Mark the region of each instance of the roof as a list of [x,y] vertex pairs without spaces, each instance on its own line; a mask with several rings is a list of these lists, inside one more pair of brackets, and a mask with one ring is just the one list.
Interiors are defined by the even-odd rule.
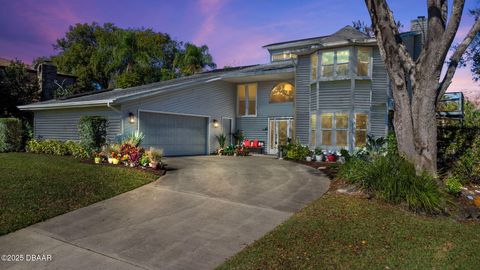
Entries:
[[358,30],[351,26],[347,25],[333,34],[329,35],[310,38],[300,39],[282,42],[274,43],[262,46],[270,50],[275,49],[280,49],[300,47],[311,45],[325,45],[325,44],[351,40],[364,40],[371,39],[371,37],[364,33]]
[[272,63],[268,64],[234,67],[214,70],[200,73],[194,75],[182,77],[170,80],[153,83],[145,85],[127,88],[111,89],[90,92],[59,99],[55,99],[22,106],[19,106],[20,109],[25,110],[48,109],[53,108],[60,108],[80,106],[106,105],[119,103],[134,99],[136,99],[169,91],[183,89],[187,87],[219,80],[240,74],[253,74],[279,72],[288,72],[292,71],[293,63]]

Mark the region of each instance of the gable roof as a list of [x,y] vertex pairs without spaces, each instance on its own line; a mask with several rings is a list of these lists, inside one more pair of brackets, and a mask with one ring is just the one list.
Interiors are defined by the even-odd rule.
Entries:
[[294,40],[282,42],[274,43],[263,46],[263,48],[270,50],[282,49],[303,47],[311,45],[325,45],[329,43],[333,43],[337,42],[353,40],[367,40],[373,38],[349,25],[347,25],[336,32],[330,35],[301,39]]
[[22,110],[33,110],[72,107],[82,107],[100,105],[109,105],[123,102],[169,91],[178,90],[204,83],[208,83],[239,74],[257,74],[263,72],[279,72],[292,71],[293,63],[269,63],[271,64],[243,66],[212,70],[192,75],[164,81],[128,88],[110,89],[85,93],[74,95],[64,98],[45,101],[17,107]]

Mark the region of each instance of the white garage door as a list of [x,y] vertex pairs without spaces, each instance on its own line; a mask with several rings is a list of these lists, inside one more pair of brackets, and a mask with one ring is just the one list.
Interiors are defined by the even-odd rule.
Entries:
[[145,136],[144,140],[142,144],[147,150],[149,147],[162,148],[164,151],[164,155],[169,156],[202,155],[207,154],[207,136],[208,118],[204,117],[178,115],[161,113],[144,112],[140,112],[139,122],[140,130]]

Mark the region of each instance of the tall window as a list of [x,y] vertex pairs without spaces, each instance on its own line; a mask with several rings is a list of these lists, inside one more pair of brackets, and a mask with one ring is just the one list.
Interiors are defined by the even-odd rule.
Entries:
[[256,99],[257,101],[257,84],[252,83],[250,84],[241,84],[237,85],[237,112],[239,116],[255,116],[256,114],[257,104]]
[[326,51],[321,53],[321,60],[320,77],[323,78],[344,77],[349,75],[350,59],[350,53],[349,49],[341,49],[343,50],[330,51]]
[[359,47],[357,51],[357,76],[370,76],[370,59],[371,49],[369,48],[363,47]]
[[293,102],[294,100],[294,87],[292,84],[288,83],[279,83],[274,87],[270,93],[269,102],[270,103],[274,103]]
[[364,147],[366,144],[367,137],[368,119],[368,115],[364,113],[356,113],[355,116],[355,147]]
[[271,56],[271,61],[273,62],[277,61],[281,61],[288,60],[293,58],[294,60],[297,56],[296,55],[289,52],[290,51],[284,51],[286,52],[273,53]]
[[321,136],[322,134],[321,143],[324,146],[333,146],[344,147],[348,146],[348,129],[349,115],[346,113],[322,113],[321,116]]
[[316,111],[312,111],[310,117],[310,130],[311,128],[310,137],[310,144],[311,146],[315,146],[316,144]]
[[315,51],[310,57],[311,65],[311,81],[315,81],[317,80],[318,70],[318,55]]

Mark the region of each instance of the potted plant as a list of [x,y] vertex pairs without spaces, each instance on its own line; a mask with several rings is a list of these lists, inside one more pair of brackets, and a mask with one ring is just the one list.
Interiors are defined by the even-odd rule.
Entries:
[[143,153],[140,158],[139,162],[140,166],[144,167],[148,167],[150,162],[150,160],[147,154],[145,153]]
[[315,159],[317,162],[321,162],[323,159],[323,155],[322,157],[323,152],[320,148],[316,147],[314,151]]
[[217,152],[219,156],[222,155],[224,147],[225,147],[225,143],[227,138],[226,137],[224,134],[219,134],[221,135],[216,136],[217,140],[218,140],[219,146],[220,147]]
[[147,152],[148,154],[149,162],[149,166],[154,169],[157,169],[158,165],[161,164],[161,160],[163,156],[163,151],[160,149],[156,149],[152,147],[151,147],[149,151]]
[[102,157],[101,153],[97,152],[95,152],[93,153],[94,159],[94,163],[96,164],[100,164],[102,161]]

